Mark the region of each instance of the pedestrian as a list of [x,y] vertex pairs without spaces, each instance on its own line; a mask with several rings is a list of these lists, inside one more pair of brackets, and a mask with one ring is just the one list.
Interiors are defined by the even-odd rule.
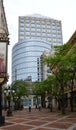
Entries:
[[37,109],[37,103],[35,108]]
[[29,105],[29,112],[31,112],[31,105]]
[[39,111],[41,111],[41,104],[39,104],[38,109],[39,107]]

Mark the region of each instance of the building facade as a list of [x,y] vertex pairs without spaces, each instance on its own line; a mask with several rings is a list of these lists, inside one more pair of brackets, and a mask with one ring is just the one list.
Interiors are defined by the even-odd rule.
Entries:
[[31,15],[27,16],[20,16],[19,19],[18,37],[18,43],[15,44],[12,50],[12,81],[16,80],[17,79],[21,79],[25,80],[31,78],[32,81],[40,81],[42,80],[41,67],[41,60],[40,58],[42,54],[44,51],[49,52],[52,50],[53,46],[60,45],[64,44],[63,43],[62,38],[62,32],[61,21],[55,20],[48,17],[43,16],[39,15]]
[[[18,43],[15,44],[12,50],[12,82],[16,80],[24,80],[32,82],[38,81],[42,81],[44,79],[44,75],[46,75],[42,72],[46,72],[42,70],[43,68],[41,63],[42,59],[42,55],[44,51],[49,54],[52,50],[55,47],[53,46],[58,46],[63,44],[62,35],[62,30],[61,21],[49,18],[50,17],[47,17],[35,14],[36,15],[20,16],[19,18],[18,35]],[[33,107],[34,103],[34,99],[33,95],[30,95],[29,100],[27,97],[24,102],[25,106],[28,106],[29,102],[30,102]],[[40,96],[39,98],[39,103],[40,101]]]
[[20,41],[20,42],[25,40],[32,39],[37,39],[49,42],[51,44],[54,46],[57,45],[61,45],[62,43],[62,28],[61,21],[49,18],[50,17],[47,17],[39,15],[35,14],[37,15],[22,16],[19,17],[19,24],[18,37],[18,41]]
[[0,33],[4,33],[8,34],[8,30],[6,18],[5,13],[3,2],[3,0],[0,0]]
[[[42,80],[46,80],[48,76],[52,74],[50,67],[51,67],[51,64],[47,63],[49,64],[41,64],[41,70]],[[54,50],[52,48],[50,52],[47,52],[45,50],[41,56],[41,61],[42,63],[45,58],[46,57],[51,56],[49,57],[53,56],[54,52]]]
[[42,77],[41,76],[41,66],[40,57],[44,50],[47,50],[45,51],[50,52],[51,48],[51,45],[48,43],[44,41],[34,40],[25,40],[27,41],[19,42],[16,44],[15,45],[13,48],[12,53],[12,79],[13,81],[17,79],[29,80],[30,78],[33,81],[41,81]]

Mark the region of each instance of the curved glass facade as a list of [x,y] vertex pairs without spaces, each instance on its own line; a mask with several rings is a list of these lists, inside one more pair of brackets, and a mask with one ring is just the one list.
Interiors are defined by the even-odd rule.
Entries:
[[37,40],[29,40],[21,42],[16,43],[13,48],[12,51],[12,81],[17,80],[15,79],[21,80],[19,79],[25,80],[29,80],[30,77],[32,81],[36,81],[41,80],[41,76],[40,63],[40,58],[42,54],[44,51],[49,52],[51,51],[51,45],[48,43],[44,41],[39,40],[35,39]]

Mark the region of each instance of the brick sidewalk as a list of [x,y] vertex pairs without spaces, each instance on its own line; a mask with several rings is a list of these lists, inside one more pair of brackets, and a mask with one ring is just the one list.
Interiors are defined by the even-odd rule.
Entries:
[[50,112],[50,111],[46,109],[42,109],[41,111],[38,111],[38,109],[32,109],[31,113],[30,111],[29,113],[28,109],[25,109],[21,111],[15,111],[13,112],[13,116],[9,117],[5,116],[5,121],[6,121],[5,125],[0,127],[0,130],[74,130],[72,129],[76,130],[76,113],[72,113],[65,115],[67,116],[62,116],[60,113],[56,112]]

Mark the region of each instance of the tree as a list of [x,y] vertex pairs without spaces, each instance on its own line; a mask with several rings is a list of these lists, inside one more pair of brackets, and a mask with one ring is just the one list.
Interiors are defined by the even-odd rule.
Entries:
[[68,85],[71,91],[70,103],[71,107],[71,111],[73,112],[74,110],[74,106],[73,99],[74,101],[73,90],[75,85],[76,77],[76,45],[74,45],[71,50],[71,51],[67,56],[67,64],[66,65],[68,66],[69,78],[69,84]]
[[49,101],[51,104],[52,100],[53,91],[54,89],[53,88],[55,83],[54,80],[54,75],[50,75],[52,76],[47,76],[49,77],[45,80],[41,82],[35,82],[33,89],[34,94],[37,96],[39,96],[40,94],[42,101],[41,99],[42,105],[44,108],[45,106],[45,97],[47,92],[47,96],[49,97]]
[[52,56],[47,57],[44,62],[52,64],[51,65],[52,72],[56,77],[57,82],[56,80],[56,82],[59,88],[60,93],[61,92],[60,96],[61,98],[61,102],[62,114],[66,113],[65,112],[64,99],[64,90],[67,86],[67,83],[69,79],[69,75],[68,66],[69,64],[70,66],[71,62],[69,62],[68,58],[70,57],[67,55],[67,51],[70,49],[71,45],[70,46],[67,44],[64,45],[59,47],[60,46],[56,47],[56,50],[54,56],[50,57]]
[[13,82],[12,85],[12,89],[16,91],[15,92],[13,95],[14,101],[16,105],[17,103],[17,105],[20,109],[22,97],[24,97],[28,95],[28,83],[25,81],[21,80],[17,80]]
[[45,107],[45,95],[44,82],[43,81],[41,82],[35,82],[33,88],[33,92],[36,96],[38,99],[38,96],[41,96],[41,101],[42,107]]

